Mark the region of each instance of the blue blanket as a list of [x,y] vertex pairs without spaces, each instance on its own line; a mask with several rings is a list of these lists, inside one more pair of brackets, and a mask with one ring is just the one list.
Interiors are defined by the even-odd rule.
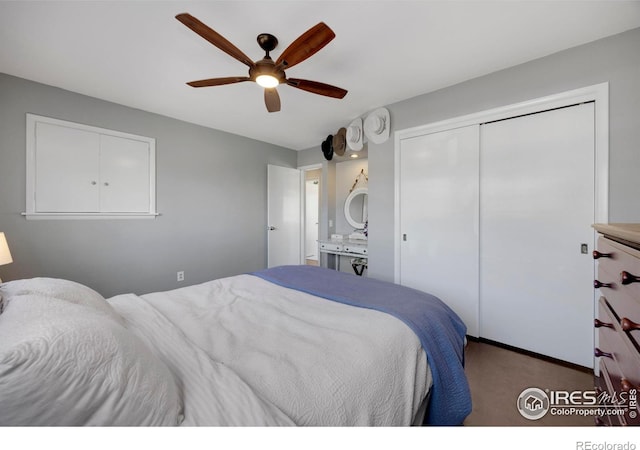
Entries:
[[427,411],[426,423],[434,425],[460,425],[471,410],[471,398],[468,384],[464,371],[464,342],[466,327],[457,315],[439,299],[423,292],[391,283],[357,276],[348,273],[311,266],[282,266],[251,273],[256,276],[279,285],[349,305],[373,309],[393,315],[409,326],[418,336],[425,351],[432,371],[433,381],[429,407]]

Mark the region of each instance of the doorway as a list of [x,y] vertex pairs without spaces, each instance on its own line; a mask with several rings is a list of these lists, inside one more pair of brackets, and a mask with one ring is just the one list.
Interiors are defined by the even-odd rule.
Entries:
[[272,165],[267,165],[267,267],[273,267],[283,265],[300,264],[301,256],[301,223],[302,219],[301,210],[301,172],[297,169]]
[[304,247],[304,264],[309,265],[319,266],[318,240],[319,236],[320,192],[321,168],[314,168],[316,169],[303,170],[304,174],[304,219],[303,223]]

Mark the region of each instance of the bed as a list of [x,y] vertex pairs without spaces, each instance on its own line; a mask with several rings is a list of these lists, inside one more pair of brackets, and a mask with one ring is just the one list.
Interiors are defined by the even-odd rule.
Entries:
[[81,426],[402,426],[415,424],[460,425],[471,410],[469,388],[463,372],[465,325],[445,304],[433,296],[401,286],[318,267],[306,266],[282,266],[172,290],[141,295],[125,294],[106,299],[88,287],[69,280],[39,277],[0,284],[0,425]]

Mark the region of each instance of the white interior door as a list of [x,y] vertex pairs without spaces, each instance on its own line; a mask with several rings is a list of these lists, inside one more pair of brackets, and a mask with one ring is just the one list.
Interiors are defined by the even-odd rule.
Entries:
[[593,366],[593,337],[594,295],[592,285],[594,265],[590,254],[594,247],[594,233],[590,225],[594,222],[594,104],[589,103],[486,124],[481,127],[480,192],[480,286],[481,336],[492,340],[589,367]]
[[318,242],[319,232],[319,179],[310,179],[305,181],[305,219],[304,223],[305,231],[305,259],[318,261]]
[[268,165],[268,267],[283,265],[301,264],[301,170],[278,166]]
[[468,335],[478,336],[478,249],[479,125],[465,127],[401,140],[400,145],[400,231],[402,235],[400,246],[400,283],[435,295],[452,308],[466,324]]

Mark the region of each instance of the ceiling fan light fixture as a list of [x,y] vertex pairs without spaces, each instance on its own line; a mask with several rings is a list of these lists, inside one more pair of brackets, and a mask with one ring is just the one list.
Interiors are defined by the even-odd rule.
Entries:
[[284,70],[292,67],[304,61],[319,51],[335,38],[335,34],[325,23],[321,22],[309,29],[292,42],[280,55],[275,62],[269,55],[278,45],[278,38],[265,32],[257,36],[257,42],[261,49],[265,51],[264,58],[255,62],[229,41],[221,35],[196,18],[187,13],[176,14],[176,19],[219,49],[238,61],[248,66],[249,70],[248,76],[220,77],[193,81],[186,83],[192,87],[197,88],[211,86],[218,86],[250,81],[255,82],[264,89],[265,104],[269,112],[275,112],[280,111],[280,99],[276,87],[280,84],[285,84],[301,90],[324,96],[341,99],[347,94],[346,90],[323,83],[303,79],[287,78]]
[[263,74],[256,77],[256,83],[265,88],[273,88],[279,85],[279,80],[275,77],[273,75]]

